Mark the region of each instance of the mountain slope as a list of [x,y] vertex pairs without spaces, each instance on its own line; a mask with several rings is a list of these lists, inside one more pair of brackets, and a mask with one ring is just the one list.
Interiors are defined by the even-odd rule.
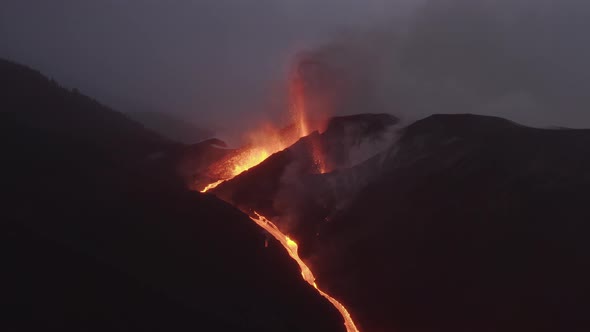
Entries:
[[547,130],[524,127],[499,118],[468,115],[437,115],[417,122],[406,128],[398,143],[382,155],[384,162],[382,173],[359,193],[346,208],[324,226],[322,246],[313,253],[319,282],[357,313],[360,325],[370,331],[476,331],[586,331],[590,326],[587,311],[590,307],[590,247],[586,241],[590,231],[590,209],[586,201],[590,188],[590,130]]
[[188,122],[169,114],[157,112],[133,112],[127,114],[133,119],[137,121],[147,128],[148,128],[162,135],[163,136],[182,143],[192,144],[213,137],[213,131],[201,128],[192,123]]
[[341,317],[333,307],[302,280],[297,266],[276,242],[264,248],[265,235],[248,217],[218,199],[185,190],[181,180],[174,177],[173,163],[163,157],[179,148],[115,112],[83,96],[60,88],[36,72],[4,61],[0,78],[3,137],[0,144],[3,155],[2,190],[4,200],[0,218],[3,222],[2,242],[6,247],[2,253],[8,281],[2,287],[5,302],[10,305],[10,313],[5,321],[10,330],[52,329],[79,330],[141,330],[294,331],[343,331]]
[[[296,237],[301,244],[301,253],[304,257],[311,249],[310,247],[315,240],[319,222],[323,221],[342,201],[344,197],[356,189],[358,183],[351,183],[350,187],[343,190],[332,190],[334,175],[320,173],[332,170],[332,174],[338,174],[390,145],[394,127],[400,121],[391,114],[363,114],[349,116],[334,117],[328,122],[327,129],[322,133],[315,132],[301,139],[287,149],[276,153],[255,167],[221,184],[210,192],[244,211],[255,210],[273,219],[283,231]],[[365,179],[354,179],[360,183],[366,183]]]
[[[316,274],[318,284],[345,304],[363,331],[587,331],[590,325],[587,313],[590,308],[590,246],[586,243],[590,232],[590,209],[586,201],[590,188],[590,130],[556,130],[529,128],[500,118],[464,114],[460,115],[435,115],[403,128],[389,148],[360,164],[325,174],[317,174],[312,153],[314,144],[324,139],[316,133],[304,138],[288,149],[274,155],[259,165],[214,189],[214,193],[245,211],[256,210],[270,216],[281,229],[298,241],[300,250]],[[337,139],[333,142],[345,150],[345,140]]]

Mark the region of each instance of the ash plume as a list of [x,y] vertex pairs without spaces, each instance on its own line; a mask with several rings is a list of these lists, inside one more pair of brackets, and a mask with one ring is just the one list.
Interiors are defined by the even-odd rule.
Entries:
[[436,113],[472,113],[500,116],[531,126],[550,126],[583,127],[588,125],[590,117],[584,110],[590,106],[590,99],[585,92],[590,85],[590,70],[588,64],[590,48],[585,41],[585,33],[590,27],[590,5],[577,1],[507,1],[430,0],[404,20],[394,20],[387,24],[364,30],[349,30],[308,54],[338,72],[342,93],[336,114],[348,114],[368,112],[389,112],[411,121]]

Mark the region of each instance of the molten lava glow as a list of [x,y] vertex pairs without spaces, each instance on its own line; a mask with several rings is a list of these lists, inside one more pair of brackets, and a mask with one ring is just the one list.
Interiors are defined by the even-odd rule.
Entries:
[[[207,192],[225,181],[233,178],[266,160],[269,156],[290,146],[299,139],[311,133],[311,128],[318,129],[316,120],[315,126],[310,124],[307,114],[307,108],[305,94],[305,85],[300,76],[296,75],[291,82],[290,88],[291,104],[291,115],[294,130],[286,132],[277,130],[271,126],[265,127],[251,135],[249,146],[241,149],[234,155],[210,167],[211,172],[210,177],[220,179],[217,181],[209,184],[200,192]],[[250,217],[253,221],[269,233],[282,244],[292,259],[296,261],[300,268],[303,279],[311,285],[341,313],[347,332],[359,332],[346,308],[338,301],[318,288],[313,274],[309,267],[302,261],[298,254],[298,247],[297,243],[284,234],[270,221],[256,212],[254,217]],[[327,171],[321,146],[316,141],[312,141],[312,150],[313,160],[318,172],[323,173]],[[265,241],[265,246],[269,245]]]
[[291,258],[297,262],[301,270],[302,278],[312,286],[336,308],[342,315],[347,332],[359,332],[358,328],[355,325],[347,309],[342,304],[332,297],[318,288],[313,274],[309,267],[302,261],[298,254],[298,247],[297,243],[281,232],[276,225],[275,225],[269,220],[255,212],[256,217],[250,217],[253,221],[272,235],[276,240],[280,242],[287,251]]
[[304,83],[299,77],[295,77],[291,82],[290,92],[292,109],[291,108],[291,113],[293,120],[297,127],[299,137],[303,137],[309,135],[310,133],[306,110]]
[[[251,134],[249,139],[251,143],[249,147],[243,148],[231,157],[211,166],[213,178],[220,179],[217,181],[209,184],[199,191],[203,193],[213,189],[225,181],[229,180],[254,167],[261,163],[273,154],[289,147],[302,137],[309,127],[305,123],[305,117],[303,115],[298,119],[302,122],[295,125],[294,131],[287,133],[281,133],[269,127],[264,128]],[[327,172],[327,168],[324,161],[322,149],[316,141],[311,141],[312,156],[317,172],[322,174]]]
[[224,182],[224,180],[220,180],[209,184],[203,189],[202,188],[201,192],[204,193],[216,187],[223,182]]
[[[315,120],[310,118],[306,94],[306,85],[302,76],[295,72],[289,84],[289,90],[290,106],[289,110],[292,127],[280,129],[272,125],[267,124],[250,133],[247,137],[248,145],[236,151],[235,154],[210,166],[207,173],[209,178],[219,180],[204,187],[200,192],[206,192],[216,187],[223,182],[231,179],[266,160],[271,155],[287,148],[303,137],[308,136],[313,130],[318,130],[325,124],[317,120],[317,113]],[[324,161],[324,152],[318,142],[314,140],[311,143],[312,155],[317,173],[326,173],[328,169]]]
[[275,151],[272,147],[261,147],[250,149],[241,154],[234,162],[231,173],[233,178],[234,177],[255,166],[259,164],[263,161],[267,159],[271,154],[280,150]]
[[[308,136],[311,132],[310,127],[310,120],[307,115],[307,108],[305,96],[305,84],[302,78],[297,75],[292,79],[290,89],[291,103],[292,107],[291,112],[294,122],[295,123],[300,137]],[[311,144],[313,159],[319,173],[322,174],[327,173],[328,170],[325,163],[323,151],[317,141],[312,141]],[[317,129],[318,124],[316,119],[315,124]]]

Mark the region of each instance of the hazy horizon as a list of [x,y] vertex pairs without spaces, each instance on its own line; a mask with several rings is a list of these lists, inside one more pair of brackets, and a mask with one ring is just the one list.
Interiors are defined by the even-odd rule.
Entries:
[[48,2],[8,0],[0,14],[0,56],[35,68],[70,88],[75,88],[122,112],[164,112],[208,128],[236,129],[253,126],[263,120],[280,118],[284,113],[287,73],[297,54],[304,51],[316,54],[352,79],[358,79],[348,108],[337,113],[389,112],[409,120],[435,113],[470,113],[494,115],[534,126],[590,127],[589,100],[585,91],[590,85],[590,70],[587,65],[590,48],[584,41],[589,22],[585,20],[590,6],[576,1],[481,1],[476,4],[466,0],[418,1],[352,0],[296,1],[292,0],[244,2],[231,0],[187,2],[141,1],[105,1],[94,3],[66,0]]

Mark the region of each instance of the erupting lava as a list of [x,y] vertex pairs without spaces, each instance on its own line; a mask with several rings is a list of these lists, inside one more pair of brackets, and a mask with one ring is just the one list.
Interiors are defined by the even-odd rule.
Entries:
[[[268,125],[249,135],[250,146],[241,149],[234,155],[212,166],[212,172],[218,180],[207,185],[201,192],[206,192],[216,187],[224,181],[231,179],[266,160],[269,156],[277,152],[285,149],[293,144],[299,139],[308,135],[317,128],[318,123],[312,124],[308,118],[305,96],[305,86],[303,81],[297,74],[290,83],[290,98],[292,126],[282,130],[278,130],[274,127]],[[316,142],[312,142],[312,152],[314,161],[320,173],[326,173],[326,168],[321,149]]]
[[[290,90],[291,100],[291,116],[294,124],[288,132],[278,131],[271,127],[264,128],[251,137],[251,146],[242,149],[231,157],[213,166],[214,173],[219,180],[211,183],[204,187],[200,192],[207,192],[227,180],[231,179],[266,160],[269,156],[290,146],[299,139],[311,133],[311,127],[306,113],[305,88],[303,80],[297,74],[291,82]],[[300,268],[303,279],[311,285],[341,313],[347,332],[359,332],[346,308],[338,301],[317,287],[313,273],[298,255],[298,247],[297,243],[284,234],[268,219],[255,212],[255,217],[250,217],[254,222],[273,236],[285,248],[292,259],[296,261]],[[312,153],[314,162],[317,166],[320,173],[326,173],[326,168],[321,147],[316,142],[312,141]]]
[[231,157],[216,164],[211,167],[214,173],[219,180],[207,185],[201,192],[206,192],[216,187],[224,181],[231,179],[266,160],[271,155],[286,148],[295,142],[295,141],[301,137],[294,134],[288,135],[282,135],[277,131],[270,128],[265,128],[251,135],[251,146],[243,148]]
[[290,90],[291,102],[292,108],[291,113],[293,116],[294,123],[296,124],[299,137],[307,136],[310,132],[309,129],[309,125],[307,117],[305,100],[304,81],[297,75],[291,82]]
[[208,184],[205,188],[200,191],[204,193],[216,187],[224,181],[225,180],[218,180],[218,181]]
[[303,279],[316,289],[320,294],[333,304],[333,305],[341,314],[344,319],[344,322],[347,332],[359,332],[347,309],[342,304],[332,297],[318,288],[313,274],[309,267],[302,261],[298,254],[298,247],[297,243],[281,232],[276,225],[264,217],[255,212],[256,217],[250,217],[253,221],[272,235],[276,240],[280,242],[287,251],[292,259],[294,259],[299,265]]
[[[347,332],[359,332],[348,310],[338,301],[320,289],[315,282],[315,278],[311,270],[298,255],[298,244],[280,231],[276,225],[266,218],[255,212],[255,217],[250,216],[250,219],[269,233],[284,247],[292,259],[296,261],[300,268],[303,279],[311,285],[339,311],[343,318]],[[202,192],[205,192],[223,182],[223,180],[221,180],[208,185]],[[264,246],[268,246],[266,242]]]

